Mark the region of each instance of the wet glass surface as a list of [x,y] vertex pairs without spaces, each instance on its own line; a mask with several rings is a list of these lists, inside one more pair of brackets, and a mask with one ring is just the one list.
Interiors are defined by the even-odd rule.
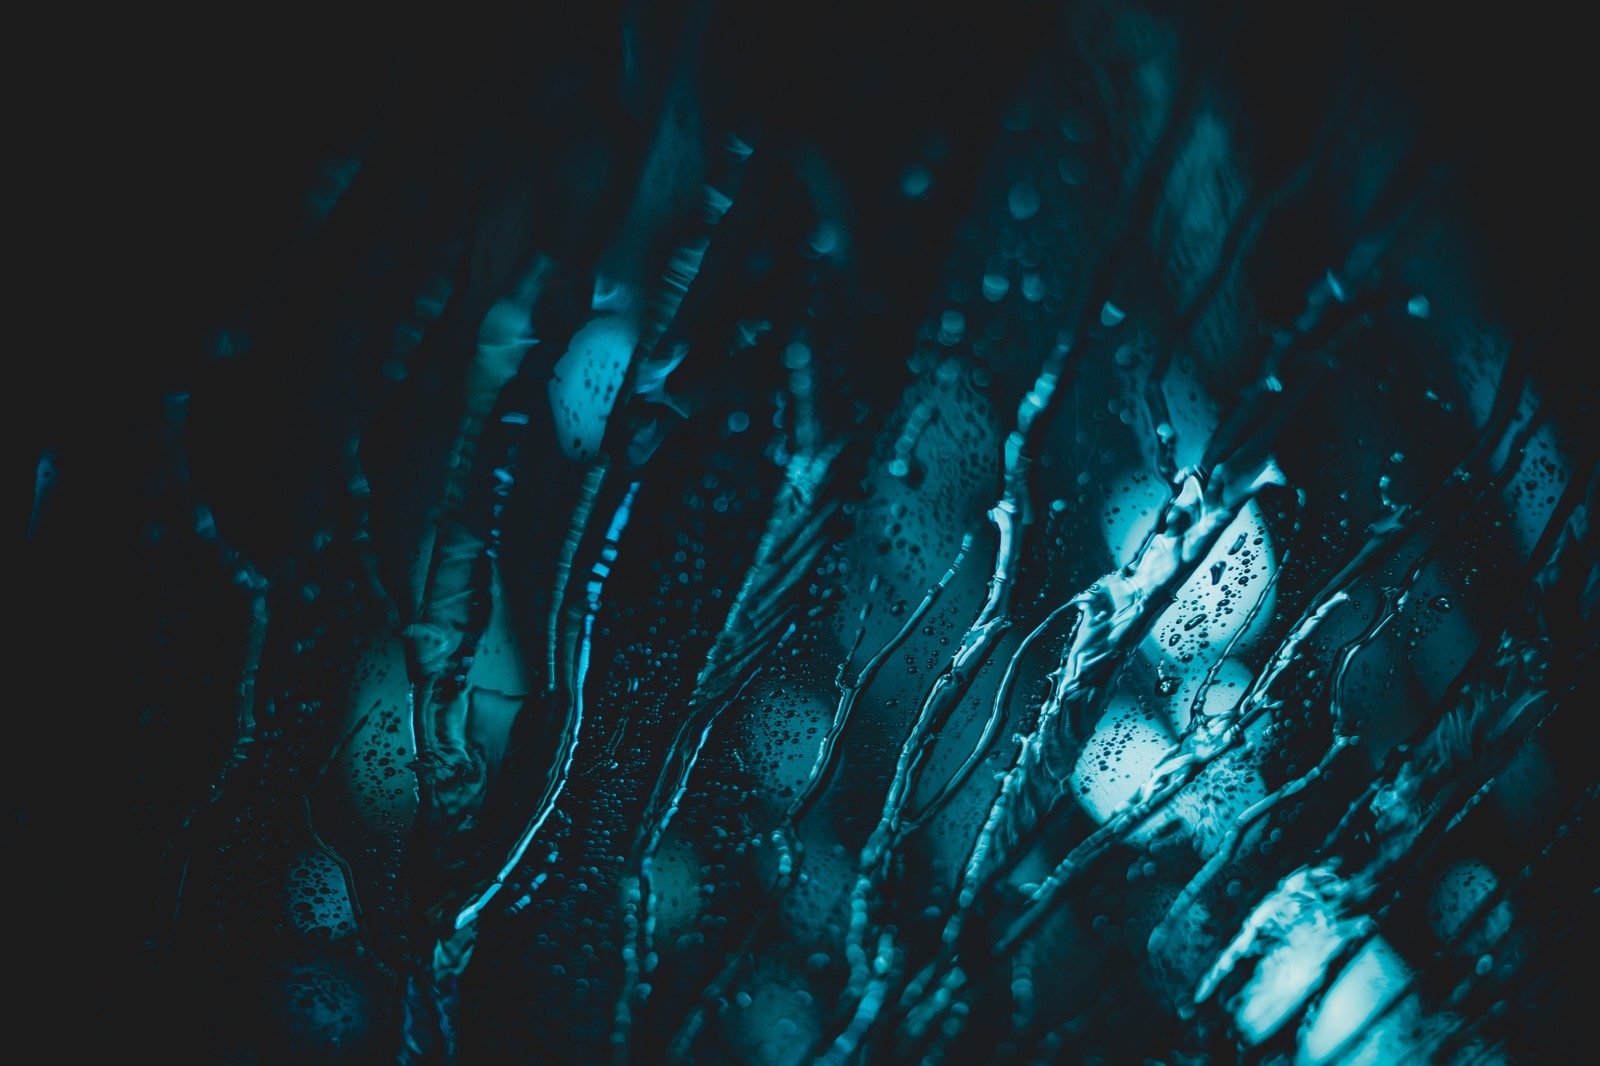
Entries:
[[[1555,26],[1468,26],[1463,50],[1420,14],[1009,0],[974,12],[826,4],[785,12],[739,4],[548,5],[481,26],[463,19],[323,33],[285,24],[136,82],[137,237],[121,244],[136,322],[103,365],[48,364],[29,418],[24,660],[52,694],[21,711],[14,830],[29,862],[20,946],[67,1019],[49,1039],[197,1063],[1507,1063],[1580,1061],[1595,927],[1596,417],[1575,47]],[[62,798],[77,778],[95,782],[85,809]]]

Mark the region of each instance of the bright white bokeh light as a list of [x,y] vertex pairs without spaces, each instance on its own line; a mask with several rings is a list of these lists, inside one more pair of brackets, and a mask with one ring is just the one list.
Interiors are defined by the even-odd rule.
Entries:
[[[1242,647],[1259,635],[1271,613],[1274,596],[1269,580],[1277,562],[1273,543],[1260,509],[1253,500],[1243,508],[1178,593],[1172,605],[1157,620],[1143,646],[1156,662],[1181,663],[1210,659],[1237,639],[1236,647]],[[1109,491],[1101,522],[1105,541],[1118,564],[1125,564],[1134,557],[1167,500],[1167,491],[1157,478],[1131,470]]]
[[[1102,824],[1131,802],[1175,746],[1176,736],[1157,706],[1145,711],[1132,697],[1114,697],[1080,752],[1069,779],[1073,793],[1089,815]],[[1163,834],[1169,822],[1183,822],[1199,854],[1210,856],[1243,811],[1266,795],[1267,789],[1256,768],[1242,751],[1223,755],[1209,769],[1129,835],[1132,840],[1146,843]],[[1257,740],[1261,723],[1250,736]]]
[[1362,1040],[1351,1047],[1360,1057],[1372,1062],[1386,1061],[1376,1056],[1381,1048],[1399,1034],[1385,1032],[1400,1020],[1394,1015],[1374,1020],[1402,991],[1412,971],[1380,935],[1362,947],[1334,981],[1303,1034],[1295,1066],[1319,1066],[1339,1060],[1341,1053],[1358,1035]]
[[548,389],[558,442],[566,456],[574,459],[597,457],[607,421],[621,388],[638,334],[637,326],[624,316],[602,315],[587,324],[574,335],[566,353],[556,363]]
[[1088,812],[1101,824],[1130,800],[1149,778],[1152,771],[1171,747],[1171,738],[1130,698],[1118,697],[1111,702],[1081,751],[1070,778],[1073,791]]

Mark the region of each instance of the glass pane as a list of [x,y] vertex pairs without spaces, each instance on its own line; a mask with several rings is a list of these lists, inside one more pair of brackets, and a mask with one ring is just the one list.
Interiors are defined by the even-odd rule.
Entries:
[[[981,8],[558,3],[477,23],[455,14],[346,33],[282,25],[179,63],[165,88],[145,216],[178,256],[175,276],[149,277],[152,329],[75,417],[72,371],[44,391],[24,580],[30,663],[97,712],[83,742],[108,768],[60,768],[22,791],[15,823],[69,885],[51,914],[103,957],[131,1019],[99,1034],[180,1062],[1330,1063],[1575,1061],[1594,929],[1595,413],[1579,256],[1587,254],[1574,29],[1360,10],[1007,0]],[[98,821],[61,806],[78,771],[116,788]],[[72,717],[21,712],[24,752],[55,750]],[[26,952],[67,973],[59,927],[27,931]],[[108,456],[85,422],[114,426],[126,444]],[[101,678],[80,647],[113,643]]]

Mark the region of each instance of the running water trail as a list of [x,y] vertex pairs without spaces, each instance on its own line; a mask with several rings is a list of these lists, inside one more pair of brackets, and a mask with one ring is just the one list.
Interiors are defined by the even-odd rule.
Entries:
[[[1181,480],[1175,458],[1177,435],[1172,426],[1162,385],[1178,347],[1192,332],[1236,274],[1244,256],[1268,219],[1300,195],[1321,164],[1340,116],[1346,112],[1354,97],[1347,80],[1339,99],[1308,154],[1282,182],[1250,203],[1231,221],[1221,241],[1213,269],[1179,311],[1148,373],[1140,395],[1148,430],[1156,437],[1156,472],[1169,486]],[[988,717],[971,754],[923,806],[905,817],[913,825],[920,824],[958,791],[986,755],[1006,711],[1019,662],[1030,647],[1056,619],[1074,608],[1071,601],[1052,610],[1019,644],[1011,656]],[[1259,597],[1252,611],[1263,601]]]
[[[1112,572],[1070,602],[1080,617],[1033,730],[1024,741],[970,853],[944,934],[940,955],[903,987],[897,1012],[906,1012],[910,1036],[919,1040],[952,1005],[967,976],[959,963],[963,922],[982,896],[992,895],[1032,847],[1036,835],[1063,794],[1078,751],[1077,734],[1092,720],[1126,657],[1242,509],[1263,487],[1284,484],[1270,456],[1272,440],[1332,365],[1329,360],[1390,301],[1355,291],[1405,236],[1410,204],[1404,203],[1355,246],[1339,276],[1331,271],[1312,291],[1295,330],[1267,354],[1268,376],[1215,435],[1207,449],[1207,473],[1188,472],[1130,563]],[[1037,885],[1024,886],[1021,913],[991,932],[985,958],[1005,957],[1036,929],[1067,881],[1091,859],[1187,783],[1199,769],[1242,740],[1242,727],[1263,708],[1248,716],[1220,715],[1194,728],[1126,805],[1072,851]],[[851,1022],[828,1051],[829,1062],[846,1062],[875,1024],[902,964],[887,943],[870,965],[876,973]],[[1300,642],[1344,597],[1337,594],[1308,612],[1309,627],[1274,657],[1281,673]],[[1298,371],[1287,392],[1277,375]],[[959,1023],[945,1026],[947,1040],[960,1030]],[[852,931],[866,924],[852,912]]]
[[[210,762],[174,798],[172,971],[187,967],[197,1005],[243,999],[210,976],[283,970],[266,1011],[230,1003],[208,1058],[281,1057],[301,1033],[402,1025],[363,986],[407,1012],[401,1061],[441,1062],[495,1055],[646,1059],[790,1062],[1248,1061],[1261,1063],[1542,1058],[1540,993],[1570,1016],[1579,965],[1560,958],[1562,923],[1595,918],[1580,855],[1595,844],[1585,710],[1595,694],[1596,548],[1592,397],[1573,372],[1503,353],[1508,324],[1537,322],[1568,266],[1525,236],[1584,226],[1510,180],[1545,127],[1461,134],[1455,86],[1424,59],[1428,26],[1322,15],[1307,52],[1282,49],[1284,24],[1256,4],[1203,15],[1161,4],[1093,4],[1015,26],[997,12],[928,51],[888,18],[821,37],[827,70],[771,66],[767,34],[795,27],[695,2],[693,11],[557,21],[582,28],[556,62],[445,85],[458,44],[426,42],[403,103],[424,105],[426,140],[396,123],[319,243],[295,250],[208,354],[264,368],[194,375],[220,420],[239,384],[290,382],[305,344],[327,356],[280,420],[290,464],[270,472],[207,454],[198,496],[180,463],[161,472],[163,571],[201,596],[204,618],[173,612],[141,655],[211,697],[183,721],[173,682],[128,690],[142,739],[141,784],[182,727],[205,725]],[[412,590],[426,608],[460,607],[448,682],[465,681],[480,635],[479,703],[415,692],[406,736],[398,647],[347,655],[419,579],[410,551],[459,519],[456,586]],[[860,255],[861,277],[818,332],[769,338],[838,258]],[[966,78],[1043,24],[1044,66],[1016,69],[1015,100],[969,92]],[[745,114],[772,124],[750,192],[725,222],[750,145],[701,137]],[[915,58],[949,93],[879,93],[883,58]],[[274,929],[282,881],[337,920]],[[433,750],[468,755],[468,773],[408,773]],[[168,640],[200,640],[219,618],[230,632],[199,656],[169,655]],[[934,364],[961,392],[901,389]],[[335,797],[323,775],[336,758],[362,789]],[[606,269],[593,301],[567,305],[596,261]],[[330,171],[318,220],[356,171]],[[488,685],[503,649],[522,687]],[[571,89],[558,123],[524,122]],[[969,183],[989,205],[960,220]],[[290,286],[297,259],[327,261]],[[314,974],[287,953],[329,956]],[[1470,865],[1448,894],[1420,895]],[[323,1051],[369,1058],[352,1039]]]
[[1420,727],[1412,743],[1400,746],[1323,844],[1320,858],[1288,875],[1249,915],[1243,927],[1201,978],[1192,997],[1198,1006],[1229,987],[1228,1008],[1245,1041],[1255,1045],[1267,1039],[1324,990],[1341,965],[1374,936],[1403,884],[1403,870],[1424,855],[1480,801],[1497,774],[1529,736],[1561,708],[1593,671],[1598,648],[1592,633],[1554,642],[1538,609],[1540,584],[1560,581],[1560,572],[1594,551],[1583,524],[1568,521],[1593,485],[1581,477],[1568,485],[1526,567],[1513,571],[1507,587],[1522,601],[1496,638],[1484,646],[1445,696],[1442,713]]
[[582,730],[584,711],[584,688],[587,680],[595,616],[600,608],[605,581],[618,557],[618,544],[629,519],[630,509],[640,484],[633,481],[613,514],[604,541],[585,587],[585,611],[578,637],[573,672],[564,682],[570,697],[570,712],[560,747],[561,756],[529,823],[489,885],[456,912],[452,925],[455,930],[461,930],[474,920],[502,888],[557,805],[574,761]]
[[[1170,164],[1191,124],[1198,103],[1194,80],[1199,72],[1192,67],[1144,162],[1113,213],[1095,265],[1087,272],[1092,281],[1075,293],[1075,307],[1064,317],[1069,324],[1019,403],[1015,424],[1003,448],[1000,496],[987,515],[996,532],[995,562],[986,599],[948,664],[932,684],[908,730],[876,826],[858,857],[858,873],[851,897],[845,952],[851,970],[845,1001],[856,1003],[855,1017],[829,1056],[848,1056],[875,1015],[883,993],[883,983],[872,979],[873,968],[884,969],[867,956],[866,944],[891,854],[904,837],[903,809],[910,800],[937,735],[1003,636],[1013,627],[1012,600],[1026,532],[1034,520],[1031,492],[1032,471],[1060,395],[1071,389],[1078,375],[1091,319],[1107,304],[1125,254],[1121,240],[1152,212]],[[892,951],[893,937],[885,933],[879,949]],[[957,562],[971,547],[969,534]]]
[[[660,433],[648,437],[649,446],[640,452],[641,432],[624,416],[636,401],[653,402],[682,355],[670,356],[667,366],[654,361],[657,347],[670,330],[699,271],[716,230],[728,210],[753,150],[749,144],[731,133],[724,136],[709,180],[700,189],[700,207],[668,261],[661,279],[648,298],[639,332],[618,390],[607,398],[601,456],[588,468],[555,564],[546,647],[548,685],[566,711],[554,766],[526,824],[509,849],[508,856],[486,885],[475,889],[455,910],[448,927],[458,932],[469,926],[502,888],[553,811],[576,756],[581,730],[582,689],[598,593],[616,550],[614,531],[618,536],[640,482],[632,480],[618,505],[581,601],[569,602],[568,586],[594,510],[606,493],[606,482],[614,466],[637,471],[660,444]],[[496,499],[503,498],[510,488],[510,474],[497,478]]]
[[478,915],[498,896],[550,816],[555,812],[571,773],[582,734],[585,712],[585,695],[595,617],[600,611],[605,582],[618,558],[618,547],[640,483],[631,482],[612,515],[602,545],[585,586],[584,607],[571,673],[561,681],[570,697],[557,763],[550,769],[542,796],[530,820],[503,863],[486,884],[476,889],[453,915],[447,915],[448,929],[433,942],[424,971],[415,970],[406,976],[401,1014],[403,1052],[422,1061],[441,1051],[448,1058],[454,1055],[452,982],[469,963]]
[[[1414,212],[1432,188],[1426,183],[1373,220],[1336,275],[1331,269],[1310,293],[1305,310],[1267,354],[1265,373],[1253,396],[1219,429],[1197,471],[1173,473],[1170,502],[1129,565],[1108,576],[1069,605],[1077,616],[1069,651],[1029,741],[1006,780],[968,861],[956,914],[971,902],[970,883],[981,878],[992,850],[1001,855],[1010,843],[996,834],[1023,835],[1016,821],[1037,820],[1055,801],[1071,767],[1076,742],[1063,743],[1065,731],[1046,728],[1067,703],[1089,717],[1126,656],[1169,600],[1260,487],[1281,479],[1270,472],[1269,442],[1309,394],[1329,356],[1368,325],[1385,300],[1362,291],[1381,264],[1415,236]],[[890,984],[898,979],[900,950],[889,932],[881,933],[875,956],[867,950],[893,855],[906,834],[901,815],[939,730],[1002,634],[1010,628],[1009,603],[1020,551],[1021,529],[1029,525],[1028,470],[1056,395],[1077,377],[1079,350],[1069,339],[1052,352],[1019,409],[1017,429],[1006,442],[1003,497],[990,514],[999,535],[996,569],[984,607],[925,699],[906,736],[878,825],[860,854],[846,941],[851,974],[846,996],[858,1006],[828,1053],[830,1062],[848,1059],[874,1023]],[[1172,467],[1175,436],[1166,420],[1158,382],[1168,358],[1226,282],[1262,221],[1291,198],[1316,169],[1317,150],[1281,184],[1231,221],[1211,274],[1179,315],[1177,327],[1145,390],[1146,415],[1156,422],[1158,468]],[[1147,163],[1116,216],[1127,226],[1150,210],[1196,104],[1185,92],[1169,116]],[[1116,272],[1117,254],[1112,251],[1081,293],[1072,337],[1085,337],[1091,312],[1113,325],[1125,317],[1107,302]],[[1313,364],[1287,397],[1277,375],[1296,359]],[[1004,698],[999,697],[980,738],[980,751],[990,740]],[[954,778],[924,807],[923,814],[949,796]],[[1054,785],[1030,767],[1036,762],[1049,762]],[[977,751],[956,774],[970,774]],[[1156,544],[1172,530],[1172,543]]]
[[705,1024],[707,1012],[715,1006],[751,960],[754,942],[801,875],[806,851],[798,827],[831,781],[838,764],[839,743],[849,726],[859,700],[892,655],[916,629],[954,579],[971,548],[970,534],[943,575],[931,586],[897,631],[889,637],[850,680],[845,679],[866,630],[859,627],[846,660],[839,665],[835,683],[840,696],[806,778],[769,837],[778,852],[776,874],[763,895],[764,905],[720,972],[701,992],[697,1000],[668,1045],[667,1062],[689,1061],[693,1042]]
[[654,969],[655,890],[652,881],[652,864],[687,791],[710,733],[724,710],[737,702],[763,667],[762,658],[773,656],[796,627],[790,619],[797,607],[796,596],[828,545],[827,528],[839,508],[826,494],[843,444],[840,440],[819,453],[792,456],[756,556],[722,629],[707,656],[682,719],[669,746],[659,776],[645,804],[639,833],[621,889],[624,935],[622,953],[624,976],[615,1011],[612,1050],[616,1062],[631,1061],[630,1039],[634,1013],[645,1005],[650,989],[644,978]]
[[[669,421],[658,413],[671,405],[663,390],[668,377],[684,358],[678,349],[658,358],[658,348],[670,333],[697,278],[716,231],[731,206],[753,150],[748,141],[725,132],[698,197],[698,211],[685,220],[660,278],[646,295],[637,334],[618,381],[588,397],[581,411],[560,404],[552,383],[550,400],[558,421],[577,419],[586,433],[599,435],[598,454],[588,465],[554,567],[546,645],[547,690],[561,717],[557,749],[532,810],[495,872],[460,895],[424,911],[423,925],[434,941],[430,959],[420,960],[403,993],[404,1044],[413,1055],[427,1055],[426,1046],[441,1046],[447,1058],[453,1055],[448,1009],[440,990],[458,976],[470,959],[477,919],[501,892],[560,803],[582,743],[587,682],[595,619],[644,468],[663,441]],[[509,465],[493,470],[491,532],[484,550],[490,560],[498,554],[503,511],[517,477]],[[618,499],[608,527],[596,546],[590,531],[596,508]],[[573,595],[572,577],[585,549],[596,554],[581,594]],[[488,619],[480,617],[462,644],[473,649]],[[419,819],[418,852],[431,855],[431,843]],[[629,480],[621,494],[610,484],[617,474]]]
[[[1398,509],[1373,527],[1358,552],[1321,587],[1242,699],[1230,712],[1197,719],[1168,757],[1156,766],[1145,785],[1096,832],[1072,851],[1038,887],[1024,886],[1025,901],[1020,913],[966,965],[957,965],[961,920],[977,894],[966,896],[947,928],[945,957],[921,972],[902,997],[908,1035],[921,1039],[958,999],[971,973],[1013,952],[1037,928],[1067,884],[1109,846],[1150,817],[1224,753],[1244,741],[1244,727],[1280,705],[1273,688],[1308,639],[1349,595],[1350,588],[1370,575],[1418,531],[1432,527],[1451,528],[1471,508],[1516,472],[1523,446],[1540,424],[1537,413],[1522,415],[1525,351],[1508,360],[1494,408],[1477,445],[1420,506]],[[1581,484],[1565,493],[1542,546],[1534,551],[1530,574],[1550,555],[1564,514],[1582,498]],[[1315,779],[1325,766],[1324,762],[1241,815],[1246,824]],[[1328,878],[1311,874],[1283,886],[1284,899],[1324,899]],[[1424,546],[1397,590],[1403,593],[1439,544],[1437,538]],[[947,1023],[941,1035],[946,1046],[961,1026]],[[1529,687],[1525,676],[1506,684],[1506,691]],[[992,892],[998,881],[992,876],[980,888]],[[1346,940],[1370,926],[1346,929]],[[1408,847],[1397,847],[1393,856],[1407,855]],[[1379,611],[1376,629],[1384,623],[1386,612]],[[1344,745],[1335,737],[1334,754]],[[1509,587],[1521,587],[1514,574]]]
[[[1343,697],[1351,664],[1399,618],[1423,571],[1433,563],[1474,507],[1514,472],[1509,460],[1487,474],[1482,468],[1496,426],[1492,426],[1466,460],[1456,468],[1426,502],[1412,509],[1391,508],[1391,514],[1372,527],[1357,560],[1366,552],[1367,565],[1348,569],[1335,596],[1342,604],[1356,583],[1370,575],[1385,556],[1381,546],[1392,543],[1396,552],[1407,537],[1419,535],[1426,524],[1436,526],[1398,582],[1378,588],[1380,602],[1365,625],[1339,648],[1324,697],[1333,734],[1325,752],[1312,767],[1236,815],[1214,852],[1180,892],[1148,937],[1148,951],[1154,956],[1162,950],[1177,924],[1233,858],[1246,832],[1284,802],[1307,789],[1327,772],[1346,750],[1361,744],[1354,713],[1347,711]],[[1294,660],[1280,653],[1240,705],[1240,712],[1253,713],[1252,701],[1259,702]],[[1512,437],[1523,440],[1541,423],[1532,417]],[[1513,442],[1508,458],[1520,451]]]

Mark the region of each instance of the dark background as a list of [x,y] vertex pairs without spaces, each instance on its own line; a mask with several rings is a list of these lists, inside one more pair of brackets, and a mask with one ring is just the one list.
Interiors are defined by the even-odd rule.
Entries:
[[[581,86],[611,39],[601,5],[538,5],[481,18],[450,5],[408,18],[240,9],[187,17],[141,13],[31,27],[15,34],[10,172],[22,182],[12,201],[23,330],[13,337],[11,403],[21,432],[11,467],[14,499],[29,502],[40,452],[50,449],[58,477],[49,514],[17,559],[7,823],[16,977],[29,991],[13,1032],[73,1055],[88,1041],[136,1058],[153,1051],[144,1022],[182,1024],[184,1004],[148,1001],[151,947],[162,906],[161,854],[179,813],[204,789],[217,742],[205,709],[227,706],[239,635],[213,619],[228,595],[199,563],[163,559],[148,530],[169,489],[161,444],[163,395],[188,391],[194,412],[193,468],[230,537],[264,559],[290,552],[323,515],[320,447],[335,440],[348,411],[327,396],[344,396],[363,412],[379,406],[368,348],[330,352],[309,342],[357,241],[349,228],[310,244],[300,236],[306,192],[329,159],[361,145],[396,174],[467,144],[456,166],[422,166],[414,240],[439,240],[493,161],[472,157],[471,118],[494,110],[552,126],[607,122],[622,145],[642,124],[592,84],[547,113],[535,88],[568,69]],[[1567,280],[1591,278],[1591,172],[1584,167],[1594,97],[1592,48],[1570,5],[1428,11],[1429,5],[1252,5],[1232,65],[1265,171],[1297,158],[1310,131],[1302,116],[1326,95],[1321,63],[1353,29],[1371,40],[1398,103],[1421,117],[1417,135],[1449,165],[1467,169],[1459,202],[1483,234],[1483,264],[1511,308],[1539,308]],[[920,215],[871,199],[904,143],[928,128],[948,130],[977,163],[1006,98],[1051,21],[1044,4],[986,4],[943,15],[930,5],[836,4],[733,15],[707,76],[754,89],[724,96],[827,142],[862,217],[863,273],[895,278],[879,330],[893,338],[921,314],[978,172]],[[275,343],[228,361],[213,358],[219,332],[241,319],[271,283]],[[645,18],[646,56],[666,65],[670,4]],[[891,360],[856,384],[865,396],[893,394],[903,366]],[[1586,388],[1593,341],[1566,350]],[[381,226],[385,214],[357,206],[345,227]],[[31,503],[18,502],[12,525],[25,528]],[[785,226],[780,197],[771,224]]]

